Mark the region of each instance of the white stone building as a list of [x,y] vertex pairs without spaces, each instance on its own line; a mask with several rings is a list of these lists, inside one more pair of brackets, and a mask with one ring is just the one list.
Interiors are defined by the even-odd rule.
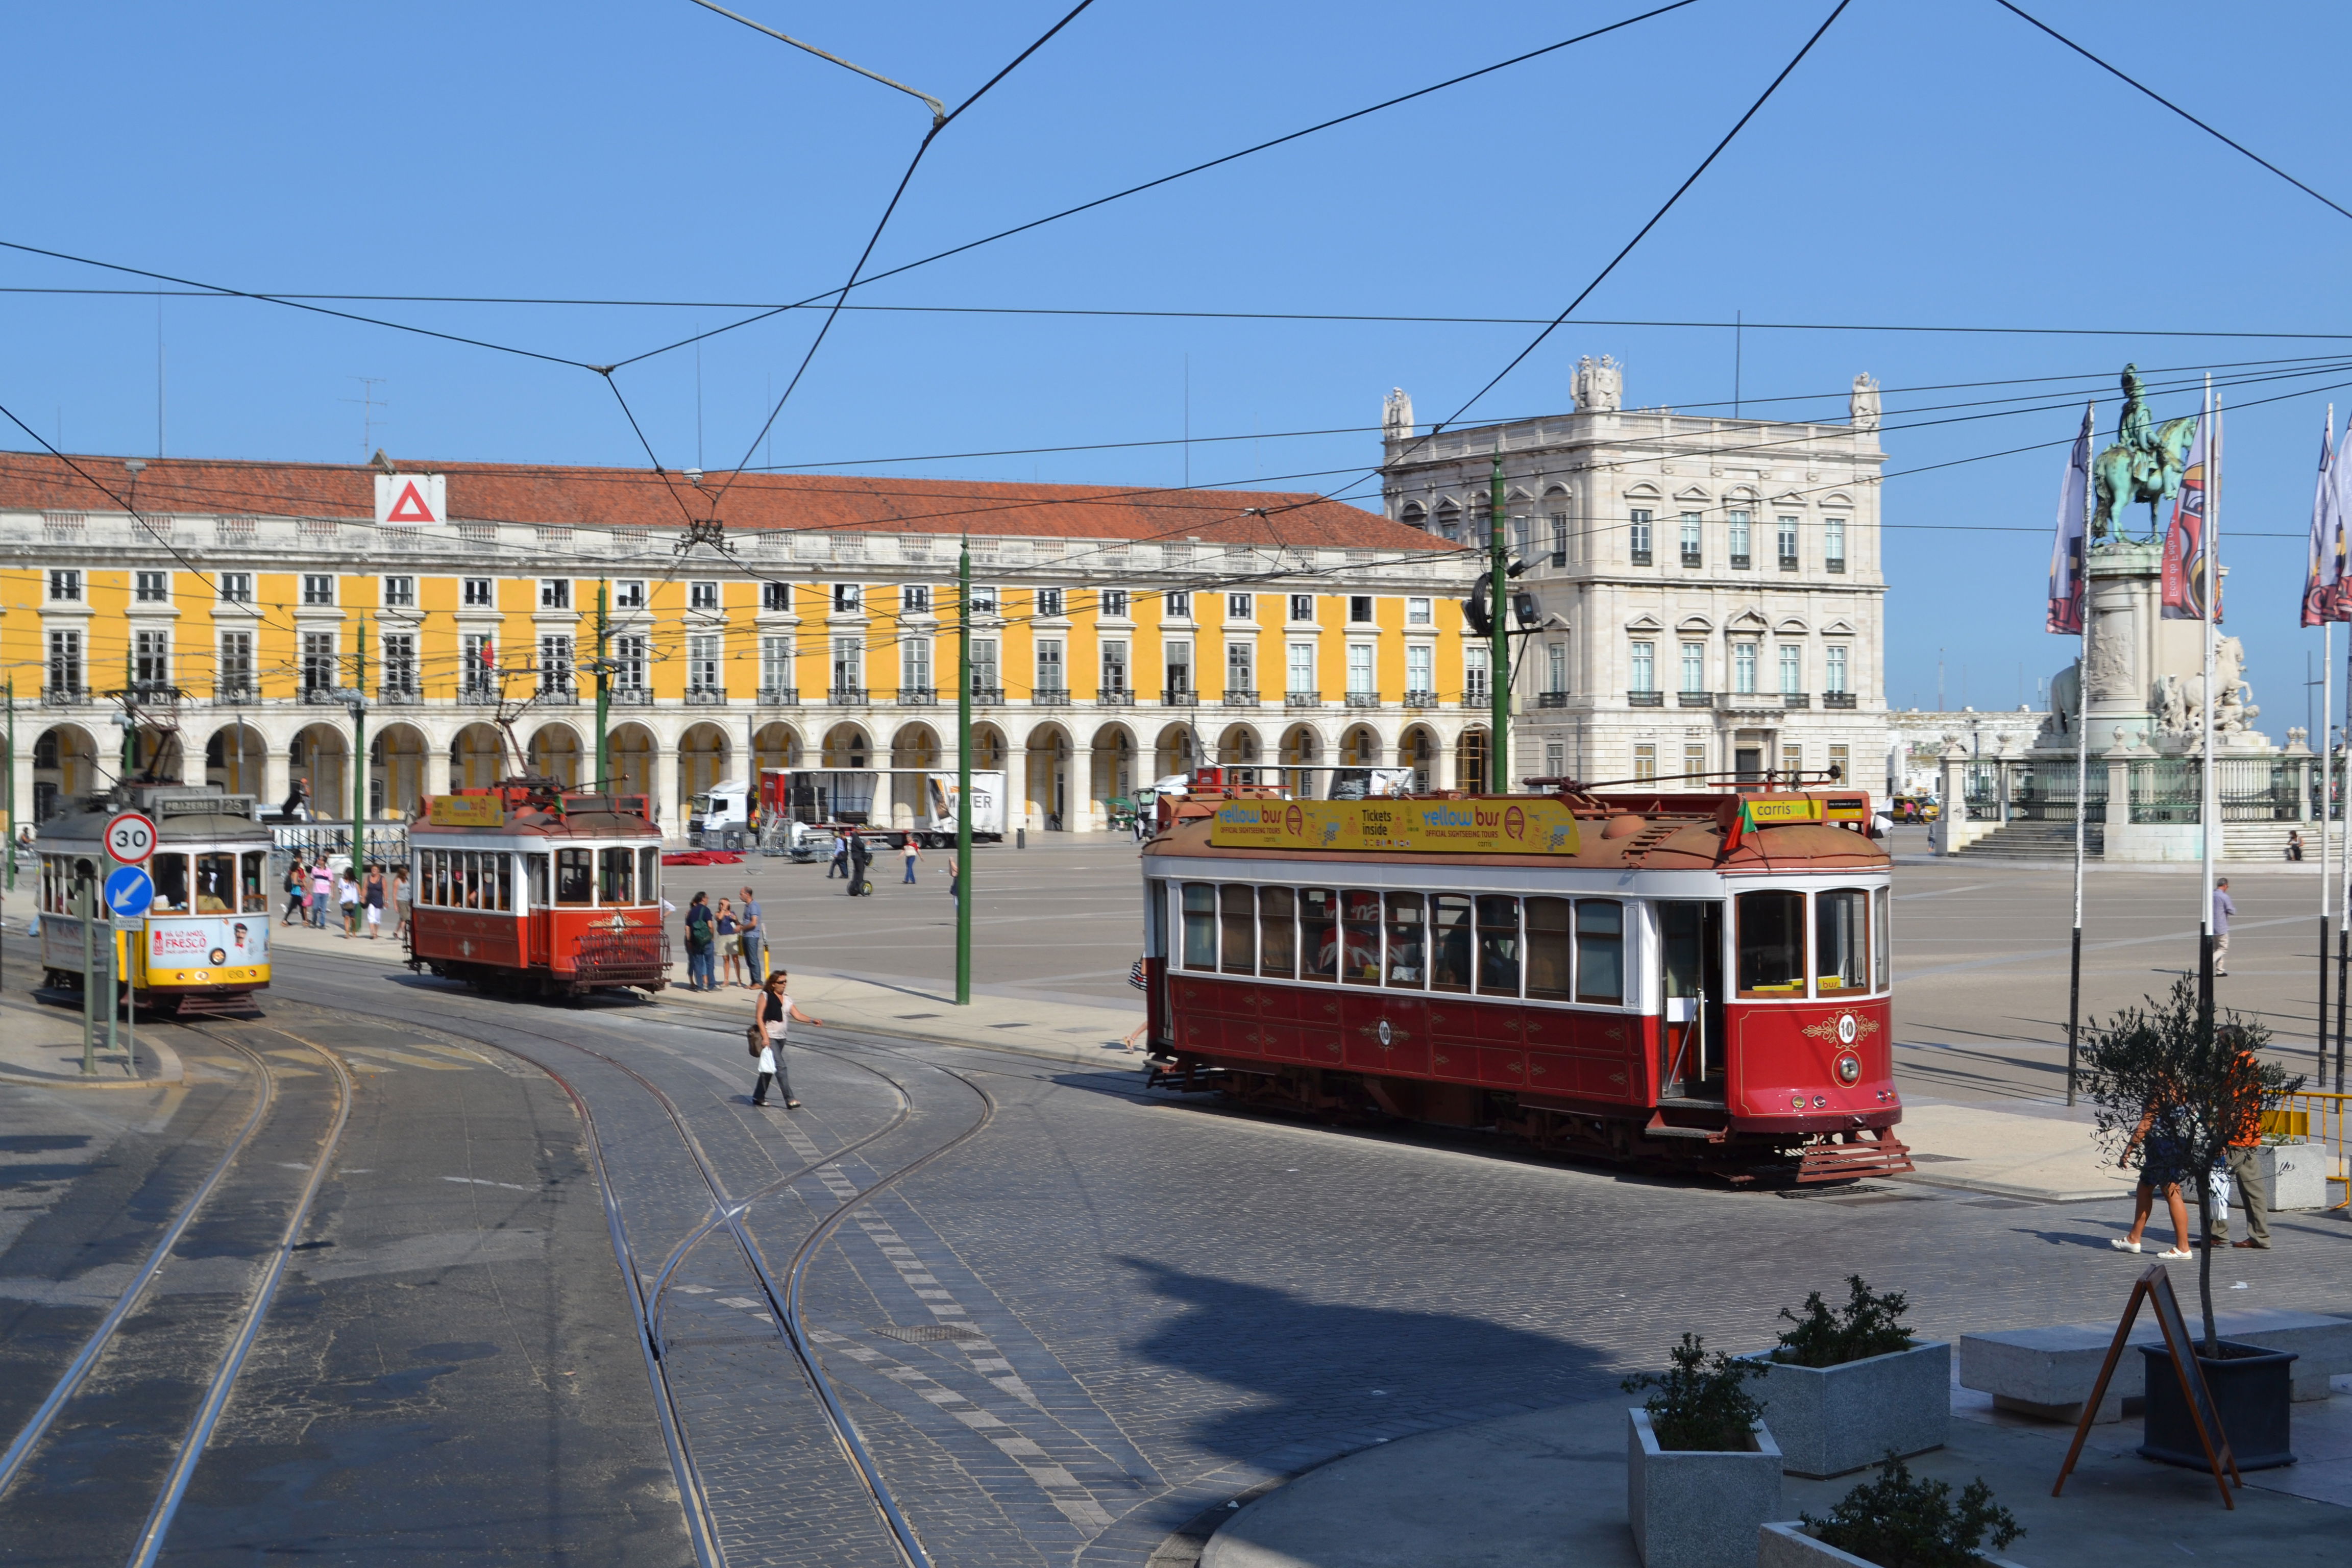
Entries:
[[1515,776],[1568,775],[1592,782],[1830,767],[1878,790],[1889,748],[1883,672],[1885,584],[1880,556],[1878,388],[1867,375],[1855,378],[1844,425],[1688,416],[1622,407],[1622,368],[1606,358],[1580,362],[1573,413],[1417,437],[1406,395],[1391,393],[1385,417],[1387,514],[1447,540],[1484,543],[1496,454],[1503,464],[1510,546],[1537,611],[1533,634],[1515,640]]

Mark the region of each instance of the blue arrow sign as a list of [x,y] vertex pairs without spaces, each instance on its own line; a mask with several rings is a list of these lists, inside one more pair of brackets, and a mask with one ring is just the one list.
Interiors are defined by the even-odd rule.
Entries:
[[105,900],[110,910],[120,918],[137,918],[144,915],[150,908],[153,894],[153,885],[148,873],[138,866],[124,866],[118,868],[108,877],[104,885]]

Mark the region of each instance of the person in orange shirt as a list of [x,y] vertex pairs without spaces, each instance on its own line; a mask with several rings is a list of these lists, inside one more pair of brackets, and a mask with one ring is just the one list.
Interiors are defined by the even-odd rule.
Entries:
[[[2219,1211],[2205,1241],[2209,1247],[2233,1246],[2240,1248],[2269,1249],[2272,1245],[2267,1221],[2267,1193],[2260,1177],[2257,1154],[2261,1139],[2260,1115],[2251,1111],[2231,1141],[2224,1156],[2224,1169],[2236,1182],[2241,1202],[2246,1213],[2248,1238],[2232,1243],[2229,1240],[2227,1211]],[[2241,1059],[2252,1069],[2255,1061],[2251,1052],[2241,1050]]]

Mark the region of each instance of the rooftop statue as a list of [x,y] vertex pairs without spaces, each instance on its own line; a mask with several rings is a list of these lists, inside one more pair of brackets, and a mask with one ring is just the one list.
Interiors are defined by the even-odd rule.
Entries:
[[2198,420],[2192,415],[2155,425],[2144,399],[2144,385],[2135,364],[2126,364],[2121,375],[2124,404],[2116,443],[2101,451],[2093,464],[2096,500],[2091,531],[2094,540],[2114,537],[2127,541],[2130,537],[2120,516],[2123,507],[2137,502],[2147,502],[2150,512],[2149,540],[2160,533],[2160,505],[2177,494]]

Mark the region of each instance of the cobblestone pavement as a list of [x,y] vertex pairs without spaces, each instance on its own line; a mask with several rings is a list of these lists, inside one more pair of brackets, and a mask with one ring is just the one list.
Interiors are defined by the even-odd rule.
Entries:
[[[898,1498],[941,1568],[1004,1563],[1143,1563],[1172,1531],[1252,1487],[1364,1446],[1482,1416],[1606,1395],[1688,1328],[1729,1349],[1769,1343],[1778,1310],[1855,1272],[1908,1294],[1927,1334],[2100,1317],[2116,1310],[2141,1260],[2106,1248],[2126,1220],[2120,1204],[2051,1205],[1902,1186],[1785,1197],[1553,1164],[1457,1142],[1349,1132],[1246,1118],[1143,1089],[1134,1072],[1067,1068],[1004,1054],[811,1030],[793,1063],[803,1112],[751,1111],[740,1033],[730,1026],[646,1006],[550,1010],[485,1002],[436,984],[383,974],[338,1003],[507,1044],[571,1077],[595,1110],[645,1271],[702,1219],[709,1196],[667,1117],[640,1087],[575,1047],[604,1053],[662,1086],[737,1199],[888,1121],[904,1092],[910,1119],[871,1146],[751,1204],[746,1223],[778,1277],[811,1223],[849,1194],[971,1123],[977,1100],[947,1068],[986,1089],[995,1110],[979,1136],[862,1208],[812,1260],[804,1290],[822,1360]],[[731,1563],[887,1563],[892,1555],[740,1254],[719,1236],[688,1255],[672,1292],[673,1376],[690,1387],[688,1423]],[[2284,1215],[2275,1252],[2225,1254],[2215,1284],[2226,1304],[2340,1309],[2352,1298],[2352,1226],[2340,1218]],[[350,971],[288,963],[280,988],[304,996]]]

